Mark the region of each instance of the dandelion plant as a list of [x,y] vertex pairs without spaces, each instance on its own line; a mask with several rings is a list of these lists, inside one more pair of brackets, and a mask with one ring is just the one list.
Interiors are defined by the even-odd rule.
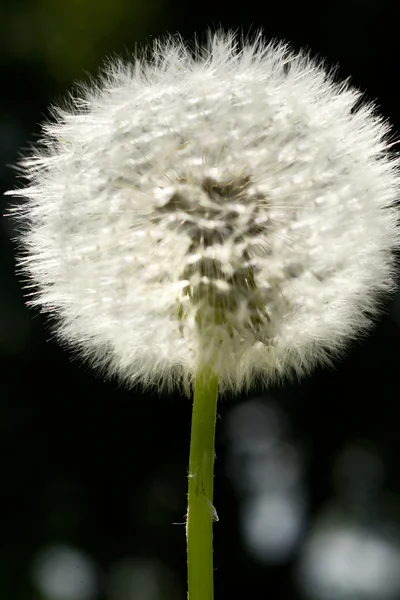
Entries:
[[187,525],[189,600],[213,600],[212,522],[216,515],[213,503],[214,438],[217,395],[249,389],[256,382],[267,385],[283,377],[304,375],[317,364],[330,362],[345,346],[346,342],[367,329],[378,310],[380,295],[394,286],[394,250],[398,245],[399,160],[390,153],[390,129],[372,104],[361,101],[361,93],[347,83],[337,83],[321,63],[278,42],[265,42],[261,35],[243,42],[233,34],[217,32],[204,47],[189,47],[177,36],[155,43],[149,57],[136,57],[131,64],[111,60],[97,83],[85,87],[63,107],[54,107],[52,120],[44,125],[42,140],[21,163],[22,174],[29,182],[12,194],[26,198],[13,209],[21,224],[20,266],[34,286],[29,302],[50,315],[57,338],[77,348],[94,366],[122,379],[128,385],[156,386],[162,390],[180,389],[194,398],[190,455]]

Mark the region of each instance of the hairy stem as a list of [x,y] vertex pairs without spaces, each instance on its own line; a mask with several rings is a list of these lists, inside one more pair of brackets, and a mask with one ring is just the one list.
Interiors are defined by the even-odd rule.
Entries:
[[203,367],[198,373],[196,378],[193,405],[190,451],[189,470],[187,526],[188,592],[188,600],[213,600],[213,551],[212,528],[216,513],[213,504],[214,448],[218,386],[218,378],[209,367]]

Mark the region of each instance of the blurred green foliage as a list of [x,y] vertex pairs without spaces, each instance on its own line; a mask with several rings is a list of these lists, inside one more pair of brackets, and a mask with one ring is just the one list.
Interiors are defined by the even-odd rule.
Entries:
[[163,0],[70,0],[66,1],[46,0],[12,2],[8,9],[6,40],[7,50],[16,59],[40,63],[61,87],[77,77],[82,77],[83,71],[93,71],[101,64],[105,56],[128,49],[132,50],[137,42],[141,42],[161,29],[168,27],[168,20]]

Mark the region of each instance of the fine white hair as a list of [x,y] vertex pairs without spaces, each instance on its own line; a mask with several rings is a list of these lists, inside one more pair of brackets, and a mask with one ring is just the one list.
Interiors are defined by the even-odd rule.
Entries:
[[155,44],[150,59],[137,58],[130,64],[111,60],[98,83],[85,87],[67,108],[55,108],[53,121],[44,125],[42,143],[20,164],[29,185],[11,193],[27,200],[14,209],[22,225],[21,267],[29,276],[35,288],[32,303],[52,315],[59,338],[77,348],[96,365],[129,384],[155,385],[169,389],[180,383],[189,391],[198,367],[210,362],[219,376],[220,392],[238,392],[257,380],[267,384],[283,376],[302,375],[341,352],[349,339],[366,330],[377,312],[381,293],[393,289],[394,269],[393,251],[399,244],[397,203],[399,192],[399,160],[390,153],[390,128],[370,103],[361,103],[361,93],[346,83],[338,84],[324,66],[304,53],[294,54],[285,44],[257,39],[240,43],[233,33],[211,35],[207,46],[189,49],[178,36]]

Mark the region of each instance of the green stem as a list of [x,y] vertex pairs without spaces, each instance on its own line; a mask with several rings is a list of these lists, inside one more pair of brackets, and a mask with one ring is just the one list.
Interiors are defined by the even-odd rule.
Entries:
[[218,385],[218,379],[211,369],[204,367],[199,372],[196,378],[193,405],[190,450],[188,496],[187,530],[188,586],[188,600],[213,600],[213,552],[212,529],[215,512],[213,505],[214,449]]

